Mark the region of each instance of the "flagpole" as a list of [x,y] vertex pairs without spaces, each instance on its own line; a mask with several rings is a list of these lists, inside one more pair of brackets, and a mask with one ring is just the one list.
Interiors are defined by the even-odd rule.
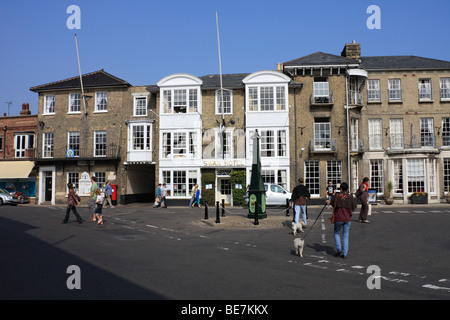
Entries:
[[222,75],[221,58],[220,41],[219,32],[218,13],[216,10],[216,20],[217,34],[218,46],[219,64],[220,79],[221,95],[222,116],[222,119],[224,119],[224,115],[223,96],[223,88]]
[[85,116],[87,113],[86,108],[86,104],[84,91],[82,79],[82,76],[80,62],[78,48],[77,40],[77,36],[78,35],[74,34],[75,35],[75,39],[76,49],[78,65],[80,81],[81,88],[83,101]]

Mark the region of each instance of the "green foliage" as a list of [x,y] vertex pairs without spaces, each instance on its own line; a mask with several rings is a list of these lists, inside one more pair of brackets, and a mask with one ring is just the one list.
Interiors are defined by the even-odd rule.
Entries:
[[[231,179],[230,180],[232,189],[233,201],[233,205],[236,206],[244,206],[245,204],[244,199],[243,197],[246,191],[246,170],[244,169],[235,169],[230,174]],[[236,189],[236,184],[241,185],[242,185],[242,189]]]
[[[204,205],[205,201],[207,201],[209,206],[215,207],[215,196],[214,192],[215,188],[215,180],[216,176],[215,174],[215,170],[203,170],[202,173],[202,185],[201,189],[202,193],[202,197],[201,201]],[[212,184],[212,189],[206,189],[206,185],[209,185],[207,184]]]

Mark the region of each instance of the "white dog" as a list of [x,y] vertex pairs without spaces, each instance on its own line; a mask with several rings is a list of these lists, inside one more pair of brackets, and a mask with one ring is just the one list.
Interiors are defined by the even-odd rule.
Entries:
[[304,232],[303,229],[302,225],[301,223],[297,223],[293,222],[292,223],[293,234],[295,235],[297,234],[297,230],[302,231],[300,232]]
[[294,241],[294,246],[296,253],[296,255],[299,255],[300,257],[304,257],[303,256],[304,240],[300,238],[295,238]]

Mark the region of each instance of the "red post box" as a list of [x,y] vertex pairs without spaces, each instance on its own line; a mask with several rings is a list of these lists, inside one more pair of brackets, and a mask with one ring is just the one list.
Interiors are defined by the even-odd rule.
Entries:
[[115,206],[117,205],[117,184],[111,184],[112,190],[111,201],[112,199],[112,205]]

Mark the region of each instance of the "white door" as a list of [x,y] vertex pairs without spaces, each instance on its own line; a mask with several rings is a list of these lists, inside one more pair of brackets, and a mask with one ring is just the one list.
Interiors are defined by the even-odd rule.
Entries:
[[231,205],[233,203],[232,202],[231,182],[230,178],[222,177],[218,177],[217,180],[217,192],[216,201],[219,201],[221,204],[223,199],[225,200],[225,204]]

